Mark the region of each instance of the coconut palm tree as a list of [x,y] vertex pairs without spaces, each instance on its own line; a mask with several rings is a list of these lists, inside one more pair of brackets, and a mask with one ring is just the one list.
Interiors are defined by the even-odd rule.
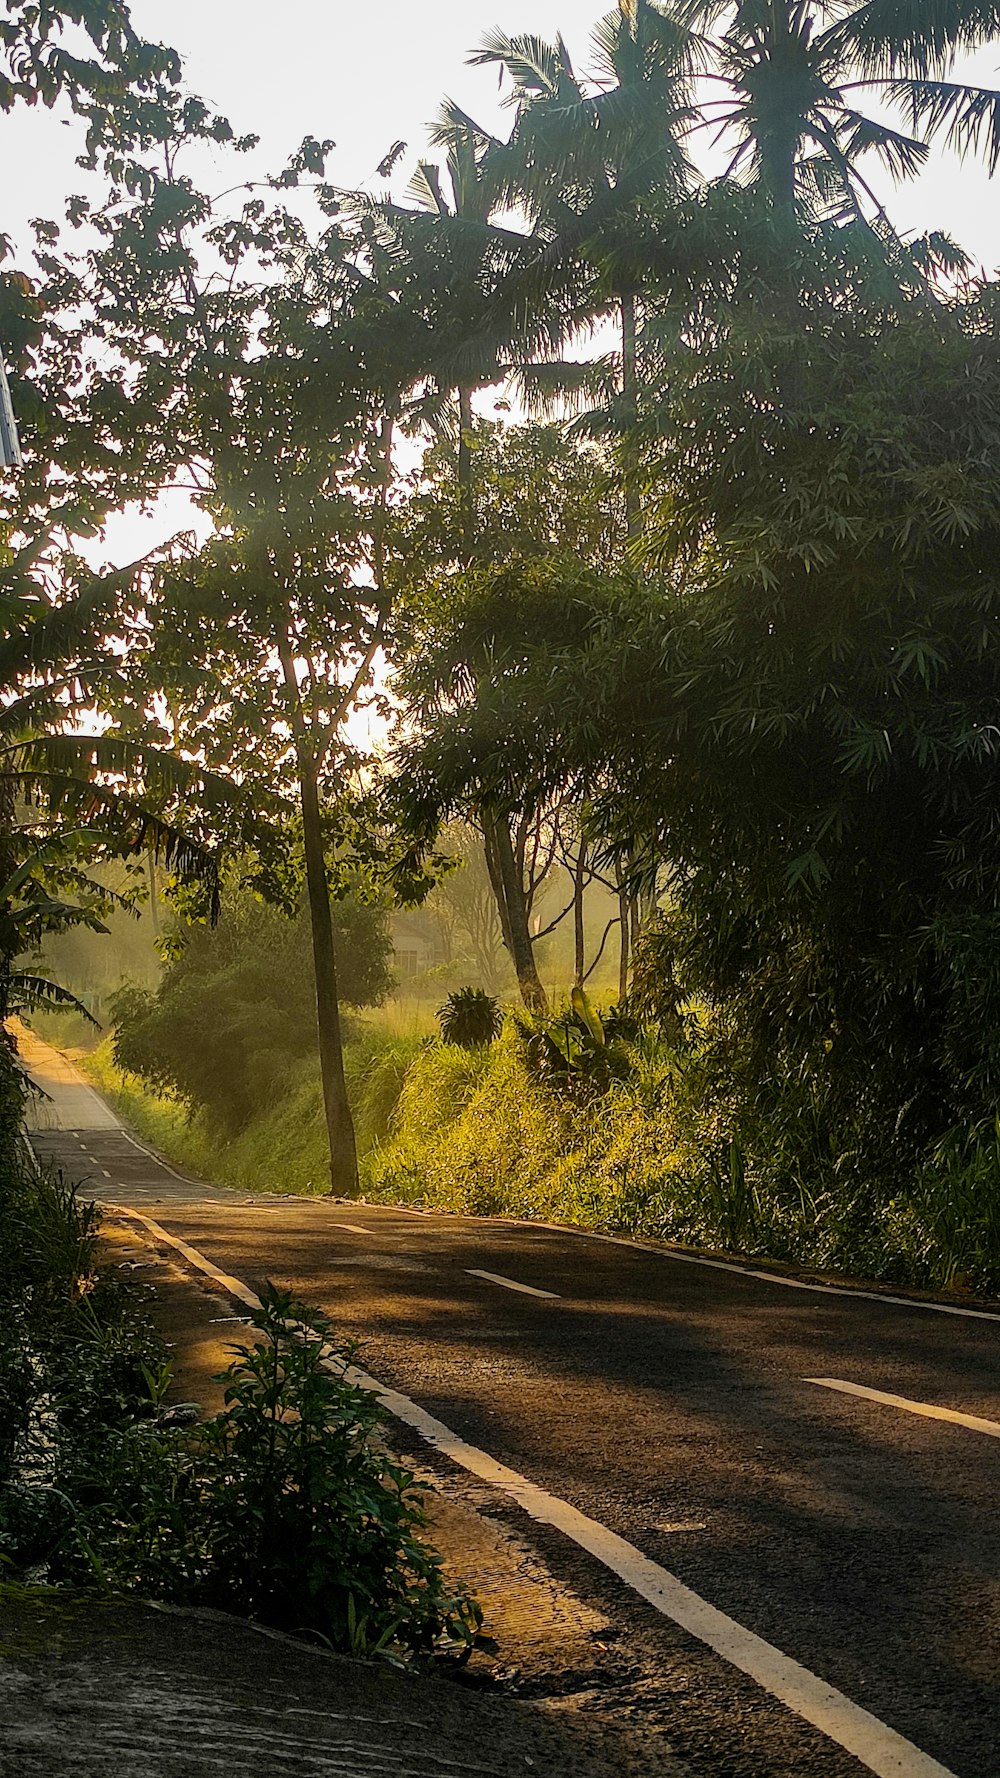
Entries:
[[[953,79],[955,58],[1000,34],[1000,6],[992,0],[734,0],[662,0],[663,10],[685,40],[681,59],[689,77],[703,81],[699,129],[730,145],[727,173],[756,184],[784,215],[885,218],[862,163],[870,163],[897,179],[912,176],[924,163],[935,138],[959,149],[983,151],[992,172],[1000,162],[1000,92]],[[871,115],[871,104],[895,110],[905,128],[899,129]]]
[[633,448],[640,387],[638,291],[607,273],[622,239],[634,230],[637,208],[653,194],[682,194],[694,175],[683,143],[693,121],[690,34],[649,0],[621,0],[619,8],[600,22],[593,33],[593,67],[589,77],[578,76],[562,38],[550,44],[535,35],[490,34],[470,59],[474,64],[498,66],[508,79],[515,122],[509,143],[489,154],[486,171],[500,200],[527,211],[539,251],[527,270],[507,281],[519,285],[514,316],[541,290],[559,296],[572,289],[588,324],[602,314],[617,313],[621,334],[617,416],[625,444],[627,534],[634,539],[640,530],[639,474]]

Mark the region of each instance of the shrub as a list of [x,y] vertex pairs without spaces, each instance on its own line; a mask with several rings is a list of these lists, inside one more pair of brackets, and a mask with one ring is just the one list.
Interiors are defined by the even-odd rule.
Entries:
[[604,1093],[613,1081],[627,1078],[631,1070],[631,1058],[624,1034],[633,1029],[623,1014],[615,1012],[603,1019],[581,987],[574,987],[569,1009],[553,1017],[518,1015],[513,1022],[521,1039],[529,1070],[536,1078],[568,1093],[585,1096]]
[[[218,928],[190,927],[154,993],[128,984],[113,997],[111,1007],[115,1021],[114,1058],[117,1067],[177,1096],[192,1109],[204,1108],[229,1136],[238,1132],[266,1105],[272,1104],[287,1090],[298,1065],[316,1054],[315,989],[309,925],[304,913],[291,920],[248,893],[231,891],[225,896]],[[384,910],[348,897],[332,905],[342,1002],[357,1007],[379,1003],[389,989],[391,942]]]
[[497,1000],[481,988],[465,987],[450,994],[438,1013],[442,1038],[444,1042],[470,1049],[491,1044],[498,1035],[502,1025],[502,1015]]
[[415,1654],[450,1645],[468,1649],[482,1617],[470,1595],[446,1590],[439,1557],[418,1536],[426,1518],[414,1478],[377,1448],[371,1436],[381,1414],[376,1398],[348,1376],[349,1350],[330,1348],[331,1325],[324,1315],[268,1284],[250,1318],[259,1335],[252,1345],[240,1345],[224,1378],[226,1408],[203,1426],[166,1430],[154,1422],[132,1426],[108,1441],[77,1440],[60,1465],[57,1486],[74,1513],[63,1513],[50,1563],[58,1577],[231,1611],[288,1631],[309,1631],[339,1650],[370,1655],[393,1645]]

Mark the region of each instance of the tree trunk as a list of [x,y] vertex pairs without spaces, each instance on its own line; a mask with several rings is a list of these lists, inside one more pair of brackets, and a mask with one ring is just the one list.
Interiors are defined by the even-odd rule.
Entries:
[[472,463],[471,438],[473,419],[470,391],[459,387],[458,395],[459,435],[457,467],[464,551],[467,563],[471,558],[476,521]]
[[157,871],[154,853],[151,849],[147,854],[147,863],[149,883],[149,903],[154,940],[160,937],[161,930]]
[[317,1025],[325,1115],[330,1153],[331,1193],[336,1196],[357,1197],[359,1186],[355,1132],[346,1089],[338,989],[329,892],[326,872],[316,775],[308,769],[302,772],[302,806],[304,843],[316,989]]
[[587,841],[580,837],[574,880],[574,981],[577,986],[583,987],[585,972],[585,945],[584,898],[587,852]]
[[497,902],[503,940],[514,966],[523,1003],[532,1011],[547,1011],[547,998],[536,967],[523,882],[515,858],[508,817],[502,814],[497,816],[483,816],[483,825],[487,865]]
[[[14,873],[17,864],[13,841],[13,832],[15,813],[15,798],[14,781],[8,772],[0,772],[0,882],[6,883]],[[0,949],[0,1026],[7,1019],[9,1012],[11,973],[16,950],[5,946]],[[9,906],[5,903],[0,912],[7,914]]]
[[630,953],[630,898],[627,887],[619,871],[617,875],[620,930],[619,1002],[624,1003],[628,989]]
[[623,444],[623,456],[627,538],[631,542],[640,536],[642,522],[639,492],[639,471],[636,434],[638,415],[638,369],[636,303],[632,293],[620,297],[622,336],[622,390],[625,414],[625,434]]
[[359,1189],[355,1131],[346,1088],[336,966],[316,769],[305,726],[291,649],[286,639],[278,649],[291,708],[299,777],[308,899],[314,966],[319,1057],[330,1161],[331,1195],[356,1197]]

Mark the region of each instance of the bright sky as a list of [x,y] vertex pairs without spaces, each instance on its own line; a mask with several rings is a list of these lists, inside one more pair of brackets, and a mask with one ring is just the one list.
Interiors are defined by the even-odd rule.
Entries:
[[[132,0],[136,25],[145,35],[172,43],[184,57],[189,85],[227,113],[238,130],[261,133],[260,168],[272,170],[306,133],[334,138],[338,145],[329,167],[331,179],[348,186],[376,182],[376,166],[396,138],[406,139],[411,151],[401,164],[402,185],[424,140],[424,125],[446,92],[483,120],[503,124],[491,71],[465,67],[465,57],[489,29],[530,30],[551,38],[561,28],[579,68],[586,68],[589,29],[603,9],[602,0],[370,0],[360,5],[344,0],[287,0],[277,9],[271,0]],[[917,230],[939,227],[954,235],[991,271],[1000,266],[1000,229],[995,186],[976,163],[939,153],[921,179],[901,189],[883,187],[898,228]],[[5,168],[17,167],[18,179],[6,182],[0,226],[18,234],[27,216],[58,211],[64,194],[76,184],[71,131],[45,112],[2,121]],[[1000,45],[963,65],[962,74],[985,84],[1000,84]]]

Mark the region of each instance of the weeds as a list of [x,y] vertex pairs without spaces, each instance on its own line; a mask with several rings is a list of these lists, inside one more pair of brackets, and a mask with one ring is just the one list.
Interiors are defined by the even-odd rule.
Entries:
[[[822,1055],[808,1068],[785,1068],[777,1058],[765,1089],[706,1011],[685,1010],[666,1039],[658,1026],[639,1030],[601,1018],[604,1043],[572,1009],[540,1063],[529,1021],[510,1021],[492,1045],[465,1050],[411,1030],[408,1035],[369,1027],[353,1041],[347,1059],[349,1086],[361,1133],[365,1190],[374,1198],[464,1211],[559,1220],[927,1288],[967,1288],[1000,1295],[1000,1136],[993,1124],[955,1130],[928,1152],[912,1132],[906,1110],[894,1118],[880,1096],[877,1083],[845,1092],[825,1073]],[[208,1175],[255,1190],[309,1190],[322,1177],[319,1082],[302,1076],[283,1107],[269,1110],[248,1130],[245,1147],[223,1144],[202,1129],[198,1160],[174,1140],[171,1125],[145,1129],[160,1145]]]
[[380,1412],[375,1398],[345,1375],[352,1353],[332,1346],[327,1317],[269,1284],[251,1316],[258,1338],[237,1348],[225,1375],[225,1411],[195,1427],[166,1427],[157,1409],[163,1379],[149,1372],[144,1410],[113,1425],[87,1419],[81,1397],[72,1416],[57,1415],[46,1483],[9,1488],[0,1516],[8,1560],[52,1580],[221,1609],[292,1632],[308,1632],[336,1649],[369,1655],[393,1648],[412,1654],[470,1647],[482,1616],[470,1595],[446,1588],[439,1558],[419,1537],[425,1521],[420,1488],[372,1440]]

